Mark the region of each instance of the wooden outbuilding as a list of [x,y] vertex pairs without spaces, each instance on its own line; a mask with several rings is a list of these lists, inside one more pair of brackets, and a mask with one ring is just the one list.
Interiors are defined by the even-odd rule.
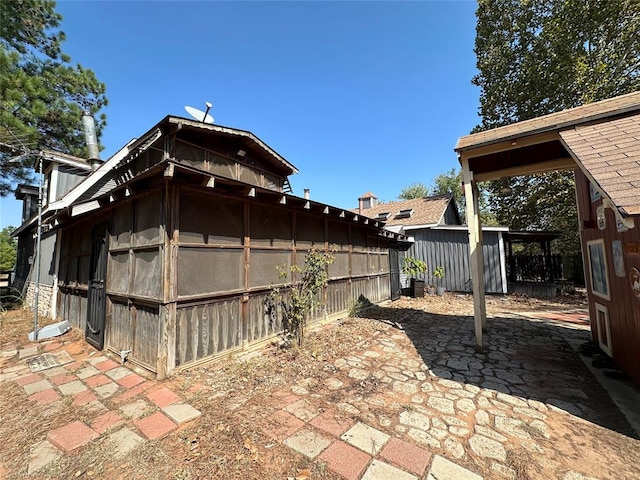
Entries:
[[460,138],[455,148],[459,156],[463,171],[469,229],[474,298],[474,309],[477,346],[481,349],[485,347],[483,331],[487,329],[483,284],[484,271],[481,259],[482,233],[479,227],[477,183],[493,179],[567,169],[575,171],[576,189],[580,231],[593,339],[610,355],[618,366],[629,374],[636,384],[640,385],[640,91]]
[[[126,145],[59,201],[45,208],[44,222],[56,233],[54,255],[48,259],[55,264],[56,316],[86,331],[86,340],[97,348],[110,350],[164,378],[172,370],[243,350],[269,340],[282,331],[282,312],[269,309],[266,300],[271,288],[296,278],[281,279],[275,266],[301,265],[312,246],[323,251],[335,250],[335,260],[329,267],[329,284],[320,295],[325,307],[316,312],[315,321],[343,316],[359,299],[377,303],[390,298],[390,250],[404,236],[385,230],[383,223],[325,204],[291,194],[288,177],[297,171],[295,167],[251,132],[168,116],[138,139]],[[21,227],[26,232],[33,221]]]

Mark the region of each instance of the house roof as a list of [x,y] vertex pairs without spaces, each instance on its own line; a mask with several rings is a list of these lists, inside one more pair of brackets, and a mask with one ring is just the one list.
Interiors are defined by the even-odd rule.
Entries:
[[638,114],[593,125],[577,126],[573,129],[559,132],[562,140],[576,159],[605,192],[616,206],[623,209],[628,214],[635,215],[640,214],[640,112]]
[[593,103],[460,138],[455,147],[462,163],[467,162],[475,180],[479,182],[499,178],[558,170],[579,168],[615,210],[622,221],[629,215],[640,215],[640,91]]
[[78,170],[87,171],[92,171],[90,164],[84,159],[71,155],[55,151],[43,150],[38,156],[34,168],[38,169],[38,162],[42,161],[46,163],[59,163]]
[[[452,195],[446,194],[444,195],[434,196],[379,204],[373,207],[361,210],[360,214],[374,219],[385,212],[389,214],[387,219],[381,219],[387,226],[400,225],[408,226],[413,225],[436,225],[440,223],[449,204],[452,200]],[[350,211],[357,213],[360,210],[356,208]],[[410,213],[409,216],[401,214],[400,212]]]
[[361,196],[360,199],[373,198],[379,198],[376,195],[371,192],[367,192]]
[[459,138],[454,150],[458,152],[477,147],[528,135],[561,129],[599,120],[615,115],[640,109],[640,91],[588,104],[505,126],[465,136]]
[[179,128],[187,128],[206,133],[237,137],[244,145],[260,152],[267,160],[285,170],[289,175],[298,173],[298,169],[254,134],[248,131],[214,124],[208,124],[198,121],[169,115],[158,124],[153,130],[164,124],[171,124],[179,126]]

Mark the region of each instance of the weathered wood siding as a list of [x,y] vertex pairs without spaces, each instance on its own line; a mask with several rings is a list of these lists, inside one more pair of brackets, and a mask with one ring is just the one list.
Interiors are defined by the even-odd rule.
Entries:
[[[472,292],[471,273],[469,262],[469,247],[468,234],[467,230],[429,229],[409,230],[416,241],[402,257],[410,256],[425,261],[428,266],[428,273],[432,273],[436,266],[443,266],[445,270],[445,277],[437,282],[449,291],[460,292]],[[483,231],[483,250],[485,281],[485,293],[503,293],[503,278],[505,265],[501,259],[499,231]],[[417,277],[430,282],[430,275],[421,275]],[[408,286],[408,279],[404,277],[404,286]]]
[[87,299],[90,270],[92,236],[92,230],[95,225],[108,221],[108,214],[102,212],[76,222],[65,228],[58,233],[61,237],[61,242],[58,277],[58,298],[56,315],[68,321],[73,325],[84,330],[87,317]]
[[176,367],[228,350],[242,346],[241,303],[241,299],[235,298],[202,305],[184,306],[177,308],[176,331]]
[[[640,253],[632,253],[628,251],[623,254],[622,276],[618,276],[615,271],[612,245],[614,241],[620,241],[623,249],[627,249],[640,246],[640,216],[634,216],[635,228],[618,233],[615,216],[610,208],[605,208],[606,229],[600,230],[597,223],[597,208],[602,205],[602,198],[591,200],[588,178],[578,169],[576,175],[576,186],[581,232],[582,247],[585,270],[585,281],[588,293],[592,335],[594,340],[598,341],[598,325],[596,319],[596,303],[604,306],[608,311],[610,327],[612,356],[616,363],[629,374],[636,384],[640,386],[640,298],[632,293],[630,274],[632,268],[640,269]],[[587,242],[603,239],[607,268],[607,275],[610,299],[604,298],[593,293]]]
[[322,215],[293,210],[285,206],[262,203],[258,200],[220,196],[214,191],[200,191],[192,188],[180,187],[175,189],[175,230],[171,236],[175,256],[172,267],[174,300],[177,304],[176,323],[175,364],[168,367],[182,366],[226,351],[244,347],[274,336],[283,330],[282,310],[270,311],[266,301],[271,288],[291,281],[290,275],[285,281],[278,276],[277,265],[287,270],[294,264],[302,265],[306,253],[313,246],[322,250],[335,249],[336,260],[329,268],[330,284],[317,298],[326,305],[314,313],[315,320],[347,311],[361,298],[373,302],[379,302],[390,298],[388,241],[369,236],[369,229]]
[[[173,156],[177,159],[186,164],[215,175],[244,182],[253,185],[277,191],[282,191],[285,178],[282,173],[275,172],[273,168],[252,152],[245,152],[245,157],[238,157],[237,152],[244,147],[239,143],[233,144],[228,142],[211,145],[207,149],[190,141],[189,132],[181,132],[180,137],[175,143]],[[194,139],[195,143],[200,139]]]
[[65,229],[60,274],[61,296],[59,311],[77,327],[85,328],[87,287],[91,254],[91,232],[94,225],[108,222],[108,253],[105,290],[107,295],[105,347],[115,352],[130,351],[128,359],[162,375],[178,367],[246,347],[274,336],[284,329],[281,307],[271,312],[265,301],[273,285],[284,287],[292,278],[281,279],[275,266],[301,265],[307,252],[313,247],[328,251],[336,249],[336,261],[329,268],[330,285],[317,296],[326,306],[314,311],[314,320],[346,312],[358,301],[379,302],[390,298],[388,239],[378,238],[376,226],[354,225],[351,220],[274,203],[272,198],[261,199],[202,187],[187,186],[169,179],[159,182],[150,175],[148,188],[132,188],[129,196],[121,195],[102,210],[70,225]]

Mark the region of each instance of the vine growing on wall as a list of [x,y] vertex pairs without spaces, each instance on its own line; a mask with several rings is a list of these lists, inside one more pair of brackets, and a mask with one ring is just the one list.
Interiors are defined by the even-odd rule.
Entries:
[[301,347],[304,337],[306,324],[313,310],[322,306],[322,302],[318,298],[318,293],[328,284],[328,267],[334,260],[333,250],[329,252],[324,252],[312,247],[305,256],[303,266],[293,265],[289,268],[280,265],[276,266],[280,279],[287,279],[290,273],[294,280],[292,283],[279,287],[272,288],[267,300],[267,308],[270,313],[274,313],[279,305],[282,309],[284,328],[282,335],[284,348],[290,348],[295,341]]

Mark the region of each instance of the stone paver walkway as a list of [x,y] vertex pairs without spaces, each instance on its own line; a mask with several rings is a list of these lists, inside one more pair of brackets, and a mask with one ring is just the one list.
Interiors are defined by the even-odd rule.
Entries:
[[[472,331],[450,320],[440,322],[436,316],[410,314],[397,318],[400,329],[377,336],[364,343],[362,350],[334,361],[328,369],[335,372],[320,383],[314,378],[303,379],[294,387],[276,393],[278,407],[264,433],[314,461],[326,463],[328,468],[348,480],[365,479],[434,479],[443,480],[495,478],[518,479],[519,462],[538,460],[540,478],[579,479],[594,478],[581,474],[579,460],[567,468],[562,452],[553,450],[555,438],[549,420],[567,424],[590,421],[607,424],[594,409],[589,389],[593,386],[583,375],[584,369],[578,364],[578,373],[566,365],[569,358],[577,360],[564,338],[589,340],[588,331],[581,325],[582,314],[555,314],[524,319],[492,319],[488,333],[489,353],[475,353]],[[552,327],[554,321],[568,321],[562,328]],[[620,478],[613,470],[601,478]]]
[[[347,480],[463,480],[504,479],[536,478],[570,480],[637,478],[636,465],[640,463],[640,443],[609,443],[608,431],[626,433],[624,422],[572,350],[565,340],[586,341],[589,337],[580,313],[544,315],[536,311],[527,317],[514,315],[489,319],[488,353],[476,353],[471,319],[400,308],[381,316],[379,329],[345,356],[324,362],[314,376],[298,378],[295,384],[279,384],[264,391],[267,400],[245,405],[246,399],[220,393],[220,402],[243,417],[259,411],[255,429],[267,448],[276,442],[285,453],[298,456]],[[101,354],[76,356],[73,363],[31,374],[25,360],[45,351],[61,351],[65,347],[55,341],[29,345],[19,350],[9,344],[0,347],[0,383],[13,382],[32,403],[46,405],[54,418],[56,405],[69,404],[82,410],[84,416],[65,423],[52,421],[47,433],[33,440],[26,474],[35,475],[58,460],[89,450],[88,445],[103,440],[112,443],[114,458],[124,456],[146,443],[164,438],[183,424],[196,420],[202,413],[165,384],[146,379],[150,376]],[[588,464],[585,456],[594,450],[617,461]],[[616,453],[616,445],[637,447]]]
[[75,454],[89,443],[101,437],[108,437],[114,444],[117,455],[123,455],[147,441],[160,439],[183,424],[198,418],[202,414],[170,389],[135,372],[127,365],[122,365],[104,355],[89,356],[65,365],[31,374],[26,360],[44,352],[63,350],[63,346],[54,340],[37,344],[29,344],[18,351],[13,345],[5,345],[0,348],[0,383],[11,381],[22,387],[30,402],[52,405],[70,399],[72,406],[83,407],[89,414],[89,421],[83,422],[78,420],[52,429],[46,434],[46,440],[36,442],[31,448],[31,459],[26,471],[30,476],[65,455]]

